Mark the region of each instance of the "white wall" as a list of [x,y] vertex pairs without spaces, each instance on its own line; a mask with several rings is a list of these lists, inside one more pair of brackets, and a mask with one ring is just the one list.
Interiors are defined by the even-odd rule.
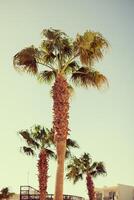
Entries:
[[134,187],[132,186],[123,185],[119,184],[118,187],[119,185],[119,190],[120,200],[134,200]]

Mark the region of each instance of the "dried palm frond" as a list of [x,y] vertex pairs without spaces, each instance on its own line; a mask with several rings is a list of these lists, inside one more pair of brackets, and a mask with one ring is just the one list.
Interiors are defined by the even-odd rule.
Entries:
[[73,73],[71,78],[73,82],[77,85],[84,86],[84,87],[93,86],[99,88],[104,84],[107,84],[107,80],[105,76],[101,74],[97,71],[90,69],[87,67],[81,67],[80,69]]
[[36,59],[37,53],[38,55],[38,51],[35,47],[34,49],[34,46],[32,46],[27,48],[26,48],[22,50],[15,55],[13,59],[13,63],[16,70],[21,71],[25,71],[29,73],[36,74],[38,70]]
[[103,57],[104,51],[109,45],[105,38],[99,33],[97,32],[87,31],[82,35],[80,35],[78,34],[74,43],[74,49],[79,55],[81,63],[87,66],[91,66],[95,63],[94,62],[99,60]]
[[64,57],[64,58],[72,56],[73,52],[73,46],[71,41],[70,38],[66,37],[67,38],[62,38],[64,39],[60,40],[58,50],[59,48],[59,52],[60,52],[62,57]]
[[44,29],[42,32],[42,36],[47,38],[49,40],[54,40],[58,38],[60,38],[66,35],[65,33],[60,31],[61,30],[55,29],[49,28],[51,29]]
[[73,86],[70,84],[68,84],[68,88],[70,97],[72,97],[74,94],[75,93],[74,90]]

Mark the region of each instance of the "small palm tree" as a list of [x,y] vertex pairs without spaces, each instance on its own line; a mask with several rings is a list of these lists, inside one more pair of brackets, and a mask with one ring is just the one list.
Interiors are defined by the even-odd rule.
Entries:
[[[39,152],[38,169],[39,189],[40,193],[40,200],[44,200],[46,199],[47,189],[48,171],[48,164],[49,158],[55,158],[56,160],[56,155],[53,148],[53,150],[52,151],[52,146],[55,147],[54,138],[54,134],[52,129],[50,130],[47,128],[42,127],[39,125],[37,125],[32,128],[33,129],[27,130],[23,130],[18,133],[26,140],[27,146],[24,146],[21,148],[22,150],[25,154],[34,156],[36,154],[36,150],[40,151]],[[66,151],[65,159],[66,157],[66,159],[70,158],[71,154],[71,149],[74,148],[79,148],[79,146],[76,141],[73,140],[69,138],[67,140]]]
[[47,83],[52,83],[53,109],[53,126],[55,138],[56,147],[57,151],[57,167],[56,180],[54,200],[63,200],[63,189],[64,167],[64,162],[66,150],[66,143],[69,130],[68,124],[69,114],[69,108],[70,88],[73,88],[70,84],[70,79],[74,85],[86,87],[86,88],[91,86],[99,88],[104,84],[108,82],[105,76],[99,72],[93,67],[95,62],[103,58],[104,50],[108,47],[108,43],[105,39],[100,33],[91,31],[87,31],[82,35],[78,34],[74,40],[66,35],[63,31],[52,29],[44,29],[42,33],[43,37],[41,44],[38,49],[33,46],[28,47],[23,49],[15,55],[13,61],[15,68],[19,71],[25,71],[26,73],[30,73],[36,76],[39,81]]
[[27,146],[23,146],[22,148],[23,152],[27,154],[28,155],[36,155],[36,150],[40,151],[38,153],[39,158],[38,163],[38,174],[39,184],[40,200],[46,200],[47,189],[48,171],[48,162],[50,157],[52,158],[56,158],[56,156],[52,149],[53,141],[53,131],[46,128],[39,126],[41,125],[37,125],[35,126],[29,130],[23,130],[18,133],[26,140]]
[[70,163],[67,167],[67,171],[68,170],[66,177],[70,180],[73,180],[73,183],[76,183],[78,180],[83,179],[84,174],[86,177],[86,183],[88,192],[89,200],[94,200],[96,199],[94,187],[93,178],[98,176],[99,175],[106,175],[106,170],[104,166],[103,162],[92,162],[92,160],[89,154],[88,153],[84,153],[80,158],[74,157],[72,159]]
[[12,193],[10,192],[8,187],[5,187],[1,189],[0,192],[0,200],[5,199],[7,200],[8,199],[14,195],[16,193]]

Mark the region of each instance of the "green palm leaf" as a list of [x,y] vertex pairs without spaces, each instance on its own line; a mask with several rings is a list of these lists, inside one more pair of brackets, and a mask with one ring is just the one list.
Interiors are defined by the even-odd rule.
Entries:
[[83,179],[83,174],[81,172],[81,164],[80,159],[76,158],[78,157],[73,157],[71,161],[70,162],[70,163],[67,167],[67,174],[66,175],[67,179],[72,180],[73,180],[74,185],[78,180]]
[[50,70],[46,70],[44,71],[40,73],[39,72],[38,79],[40,82],[52,83],[53,80],[54,82],[54,80],[56,76],[56,75],[55,71]]
[[31,155],[34,156],[35,154],[34,150],[32,148],[24,146],[24,147],[21,148],[23,152],[27,155]]
[[57,158],[55,153],[51,150],[50,149],[46,149],[47,155],[51,158],[57,159],[55,158]]
[[71,157],[71,149],[74,148],[79,148],[79,146],[77,142],[76,141],[69,138],[68,138],[66,142],[66,151],[65,158],[67,159]]
[[106,175],[107,174],[105,166],[103,162],[98,162],[98,163],[96,168],[97,174],[102,175]]
[[71,161],[70,159],[70,162],[67,167],[67,176],[66,174],[67,179],[72,180],[73,180],[73,183],[75,183],[79,180],[83,178],[84,175],[88,176],[87,175],[87,174],[93,177],[97,177],[99,175],[106,175],[106,170],[104,165],[103,162],[92,162],[92,159],[89,153],[84,153],[84,154],[79,157],[79,158],[76,157],[72,157]]
[[29,146],[34,146],[35,148],[39,148],[39,144],[31,137],[29,132],[27,130],[25,131],[21,130],[23,131],[20,131],[19,133],[26,141]]
[[79,146],[77,142],[76,141],[69,138],[68,137],[66,144],[66,145],[68,149],[71,148],[79,148]]

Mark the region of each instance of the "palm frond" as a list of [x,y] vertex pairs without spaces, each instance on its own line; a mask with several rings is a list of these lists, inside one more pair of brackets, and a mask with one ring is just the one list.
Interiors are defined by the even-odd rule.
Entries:
[[32,127],[31,131],[31,135],[33,139],[39,143],[41,148],[46,148],[52,146],[50,145],[54,145],[54,134],[52,129],[45,128],[40,126],[41,125],[36,125]]
[[52,143],[54,145],[55,145],[54,140],[54,131],[51,127],[51,129],[46,128],[47,137],[51,144]]
[[87,171],[88,168],[90,168],[92,160],[92,159],[89,153],[84,153],[80,158],[83,170],[83,171]]
[[54,63],[54,60],[56,56],[52,53],[54,52],[47,52],[47,54],[45,54],[42,58],[44,62],[44,66],[46,64],[50,64]]
[[76,52],[78,52],[80,59],[81,63],[87,66],[91,66],[95,63],[94,62],[99,60],[103,57],[104,51],[109,46],[107,41],[106,40],[100,33],[91,31],[87,31],[82,35],[80,35],[78,34],[74,43],[74,48]]
[[55,153],[51,150],[50,149],[46,149],[47,155],[51,158],[52,158],[56,159],[57,157]]
[[64,72],[66,75],[71,74],[79,69],[80,67],[76,61],[73,61],[67,65],[64,71]]
[[79,174],[78,174],[74,180],[74,185],[77,181],[82,180],[83,180],[83,174],[81,173]]
[[71,56],[73,52],[73,48],[71,39],[70,38],[66,36],[66,37],[61,40],[60,49],[62,56],[66,57],[70,57]]
[[88,50],[90,47],[90,42],[84,38],[85,37],[78,34],[77,35],[76,40],[74,42],[74,48],[75,50],[78,54],[80,58],[81,63],[87,65],[88,65],[89,61],[89,57]]
[[78,157],[73,157],[71,161],[70,160],[70,164],[67,165],[67,174],[66,175],[67,179],[72,180],[73,180],[74,185],[78,180],[83,179],[83,174],[81,168],[81,163],[80,159],[76,158]]
[[46,133],[44,127],[41,127],[40,125],[36,125],[32,127],[30,131],[30,134],[34,140],[39,141],[41,141],[45,136],[46,138]]
[[[107,175],[107,173],[104,165],[103,162],[96,162],[94,163],[93,164],[90,169],[90,173],[93,177],[97,177],[99,175],[104,175],[102,176]],[[93,166],[94,164],[94,168]]]
[[98,162],[93,162],[91,166],[90,165],[89,170],[92,172],[95,168],[96,170],[96,166],[98,165]]
[[68,84],[68,89],[70,97],[72,97],[74,94],[75,93],[74,90],[73,86],[70,84]]
[[43,29],[42,34],[42,36],[48,39],[49,40],[54,40],[60,37],[65,36],[67,35],[65,33],[60,31],[61,30],[51,28],[49,29]]
[[77,174],[73,180],[74,185],[76,183],[80,180],[83,180],[83,175],[82,174],[78,174],[78,176]]
[[72,148],[79,148],[79,146],[77,142],[76,141],[69,138],[68,137],[66,144],[66,145],[69,150],[70,146]]
[[66,175],[67,179],[72,180],[74,180],[74,182],[78,182],[76,181],[79,175],[79,170],[76,166],[72,166],[72,169],[71,167],[69,171]]
[[49,55],[53,55],[51,62],[57,61],[60,67],[62,68],[65,63],[66,63],[66,59],[72,56],[73,52],[73,48],[72,41],[65,33],[60,31],[60,30],[49,28],[51,29],[44,29],[42,33],[44,39],[41,45],[42,50],[46,52]]
[[97,172],[97,174],[102,175],[106,175],[107,174],[105,166],[103,162],[98,162],[98,164],[96,168]]
[[106,77],[102,74],[97,71],[89,69],[88,67],[81,67],[80,69],[73,73],[71,78],[73,82],[77,85],[86,87],[90,87],[92,86],[98,88],[100,88],[102,85],[107,84],[108,86],[108,82]]
[[35,152],[32,148],[24,146],[24,147],[21,148],[21,152],[22,150],[26,155],[30,155],[34,156],[35,154]]
[[71,149],[74,148],[79,148],[79,146],[77,142],[76,141],[69,138],[68,138],[66,142],[66,152],[65,157],[66,159],[70,158],[72,154],[71,153]]
[[49,41],[51,40],[47,41],[49,40],[43,40],[41,43],[41,48],[43,51],[44,52],[48,54],[51,52],[51,54],[54,50],[54,46],[53,41]]
[[19,132],[19,136],[20,134],[26,141],[29,146],[34,146],[35,148],[39,148],[39,144],[31,137],[29,132],[27,131],[29,130],[23,130]]
[[52,80],[53,82],[56,76],[56,72],[51,70],[46,70],[40,73],[39,74],[37,77],[40,82],[51,83],[52,83]]
[[31,47],[26,48],[22,50],[15,55],[13,59],[13,63],[16,70],[21,71],[27,72],[28,73],[37,74],[38,69],[36,59],[38,52],[39,51],[35,48],[33,47],[35,46],[31,46]]
[[66,148],[65,159],[67,159],[71,157],[71,152],[67,149]]

